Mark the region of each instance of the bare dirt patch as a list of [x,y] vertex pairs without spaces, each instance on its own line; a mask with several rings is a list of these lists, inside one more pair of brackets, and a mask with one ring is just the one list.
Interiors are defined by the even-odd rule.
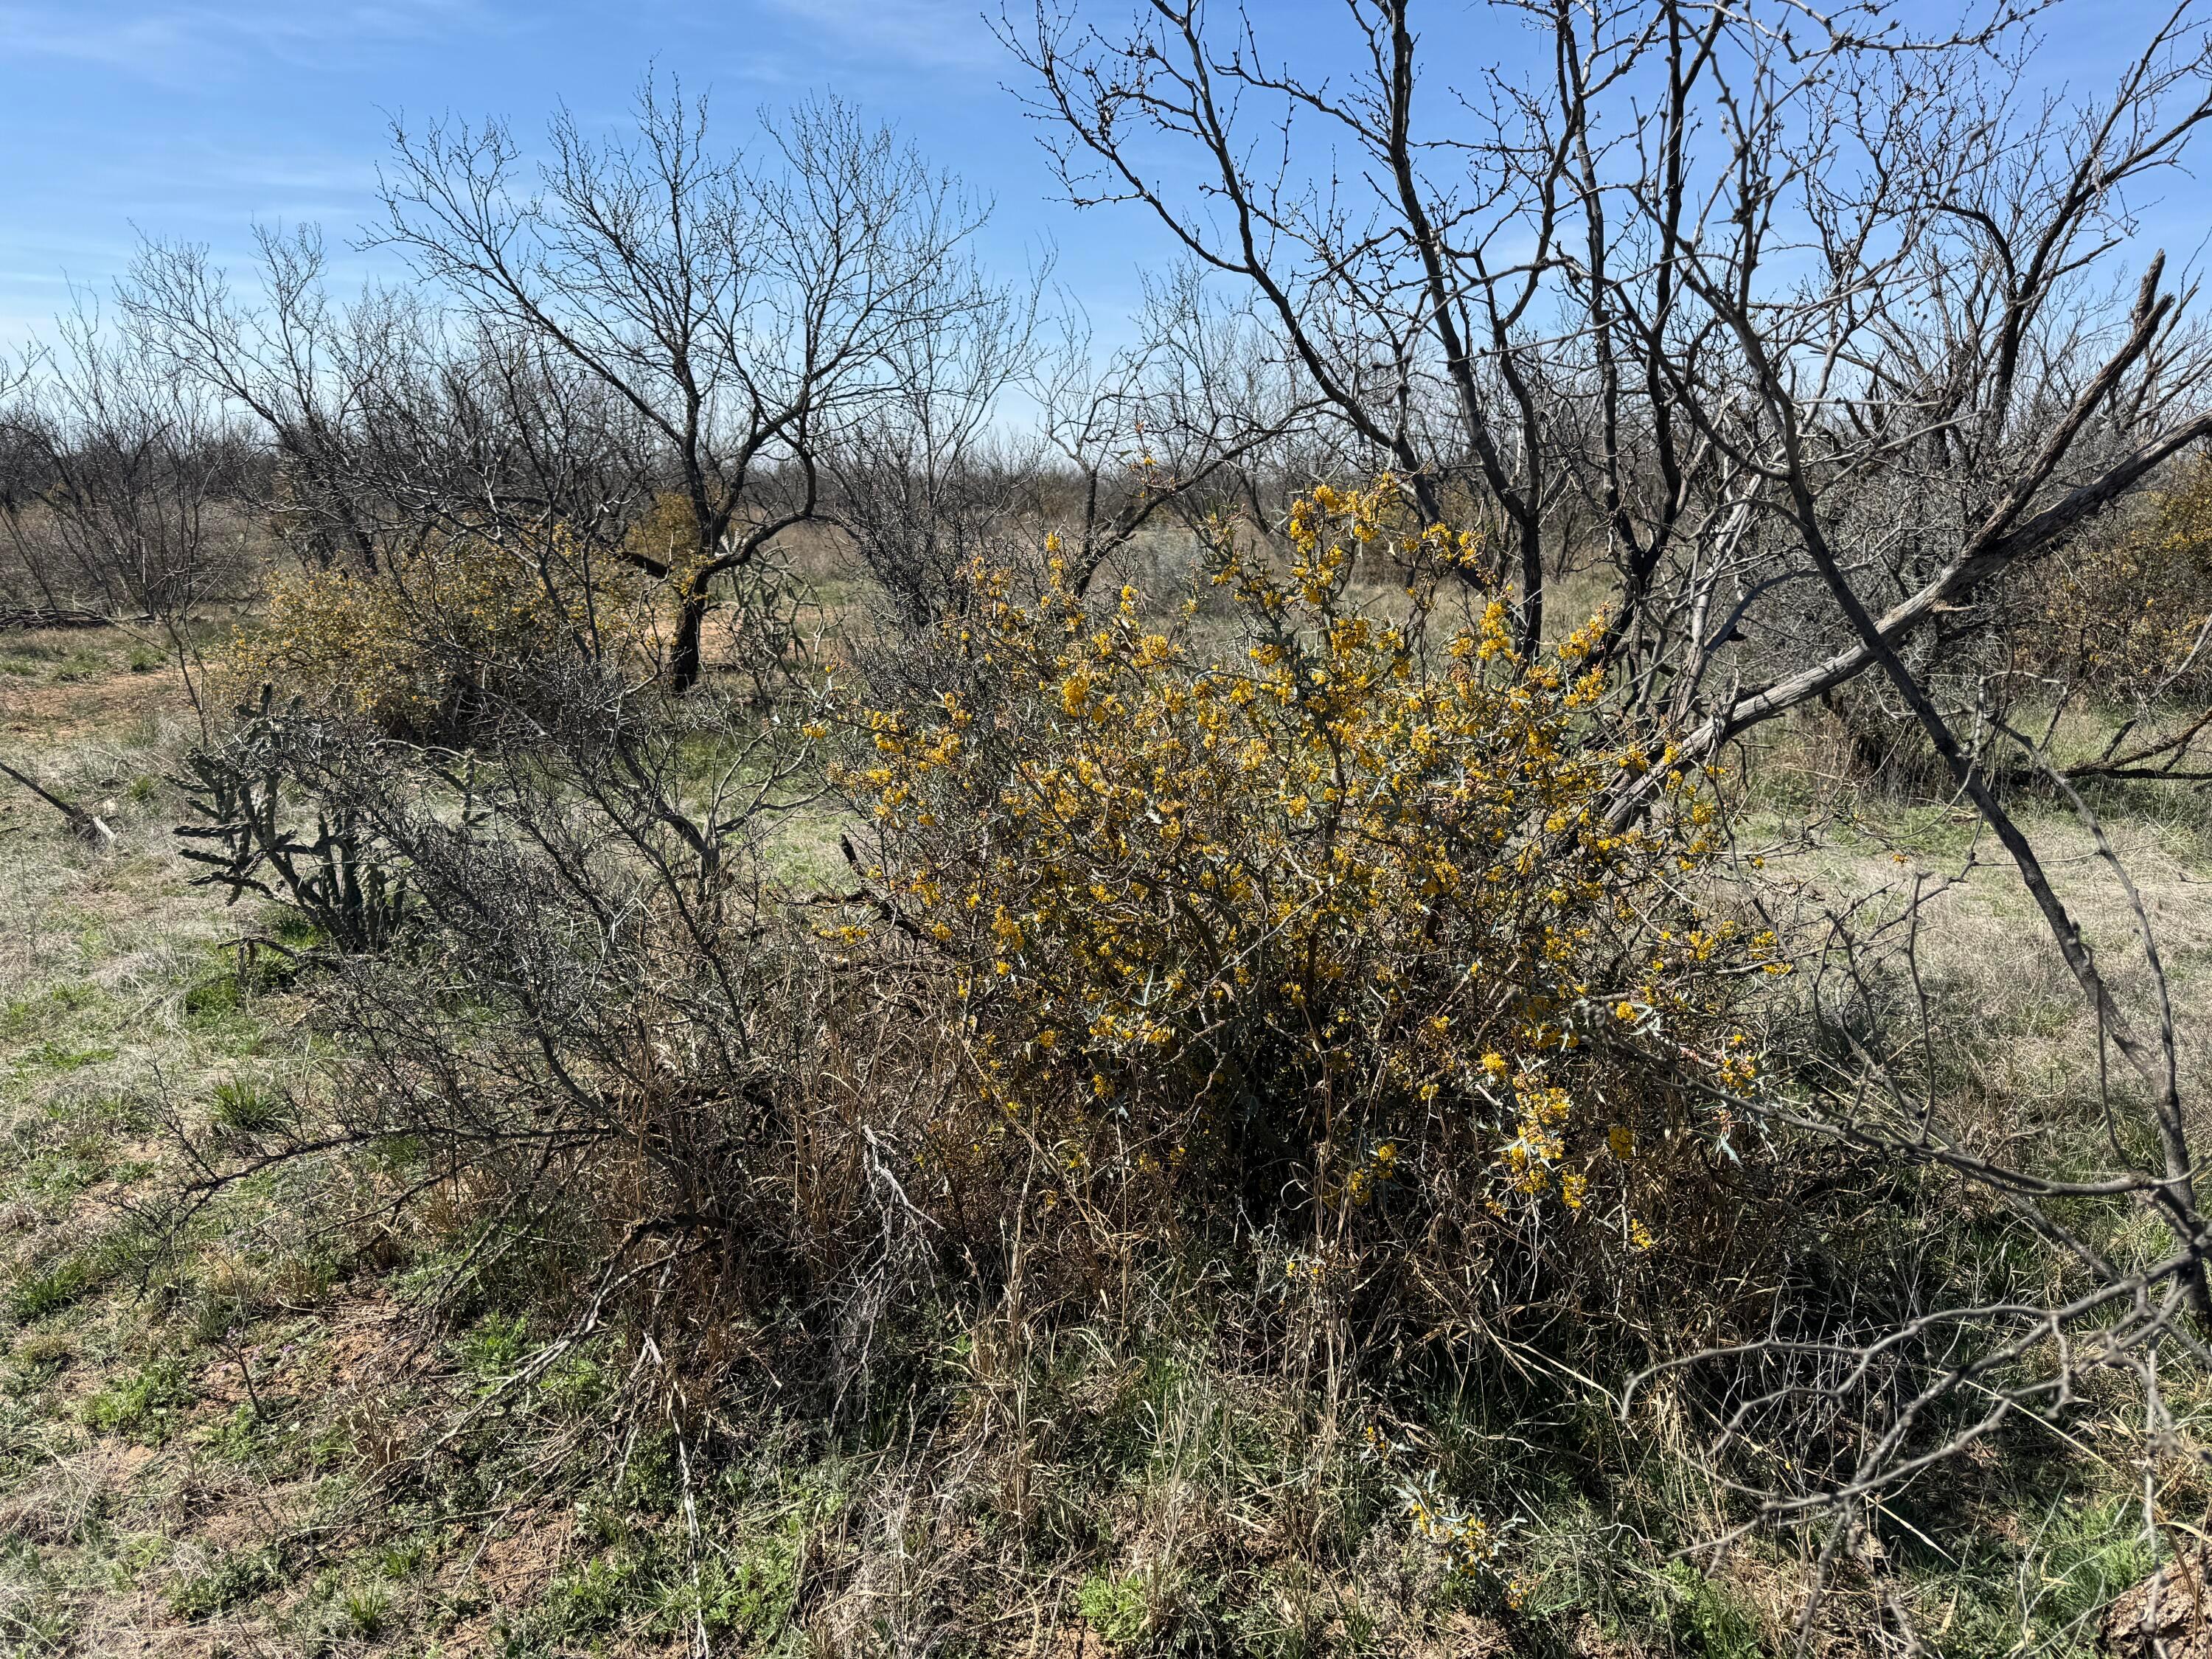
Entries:
[[190,717],[191,701],[179,671],[170,668],[90,679],[38,684],[0,681],[0,702],[6,709],[7,730],[12,734],[29,734],[46,744],[96,738],[118,738],[166,714]]

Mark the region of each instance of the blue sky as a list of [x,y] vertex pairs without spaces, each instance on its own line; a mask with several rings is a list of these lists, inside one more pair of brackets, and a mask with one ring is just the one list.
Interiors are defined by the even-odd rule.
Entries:
[[[1079,215],[1054,201],[1048,168],[1005,82],[1019,78],[970,0],[0,0],[0,344],[19,342],[66,303],[68,282],[98,289],[124,267],[138,231],[239,250],[252,222],[321,222],[336,250],[368,214],[388,113],[510,116],[526,136],[562,100],[586,122],[617,122],[649,64],[713,93],[726,133],[747,125],[754,108],[827,88],[893,122],[997,204],[986,249],[995,264],[1018,270],[1048,245],[1058,250],[1058,275],[1107,331],[1131,303],[1143,265],[1164,259],[1164,246],[1132,211]],[[2108,69],[2146,24],[2142,0],[2069,0],[2051,18],[2046,64],[2086,80]],[[1470,72],[1510,46],[1485,13],[1458,0],[1437,0],[1426,27]],[[1342,0],[1251,0],[1267,39],[1294,52],[1340,21]],[[2185,232],[2173,252],[2185,258],[2203,230],[2197,184],[2176,179],[2158,229]]]
[[1047,200],[1051,183],[1029,128],[1002,88],[1012,67],[982,22],[976,0],[629,0],[613,5],[533,0],[0,0],[0,340],[17,340],[65,303],[67,282],[100,288],[126,264],[138,232],[208,242],[220,252],[242,247],[251,222],[319,222],[337,247],[370,212],[388,116],[507,115],[526,142],[562,100],[585,123],[618,123],[648,65],[710,91],[725,137],[738,137],[762,105],[783,105],[810,90],[832,89],[906,130],[936,162],[960,173],[995,205],[989,253],[1018,270],[1047,244],[1111,264],[1084,285],[1109,305],[1134,289],[1127,224],[1097,235]]

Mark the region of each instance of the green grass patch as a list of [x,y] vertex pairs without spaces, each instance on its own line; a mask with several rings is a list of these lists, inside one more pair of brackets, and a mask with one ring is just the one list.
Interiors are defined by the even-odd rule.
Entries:
[[143,1243],[134,1229],[124,1229],[84,1246],[67,1251],[6,1287],[5,1305],[9,1316],[19,1324],[27,1324],[55,1316],[125,1273],[138,1257]]
[[210,1570],[182,1579],[171,1589],[167,1599],[172,1610],[181,1618],[199,1622],[278,1589],[283,1582],[283,1559],[281,1550],[272,1546],[227,1555]]
[[80,1414],[88,1426],[98,1431],[155,1440],[166,1439],[183,1413],[197,1399],[181,1364],[172,1358],[150,1362],[95,1393],[85,1401]]

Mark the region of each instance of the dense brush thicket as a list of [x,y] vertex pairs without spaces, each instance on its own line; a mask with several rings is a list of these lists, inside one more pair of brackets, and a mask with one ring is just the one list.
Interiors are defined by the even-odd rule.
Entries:
[[[1348,1564],[1386,1498],[1453,1581],[1505,1589],[1488,1518],[1417,1482],[1393,1447],[1447,1394],[1469,1388],[1559,1405],[1551,1376],[1608,1378],[1771,1332],[1795,1262],[1881,1260],[1849,1212],[1872,1172],[1846,1155],[1780,1148],[1759,1109],[1796,998],[1749,860],[1731,848],[1726,778],[1620,718],[1594,651],[1603,618],[1528,650],[1480,573],[1480,538],[1422,521],[1391,479],[1298,501],[1279,556],[1217,534],[1180,595],[1073,594],[1050,542],[1027,565],[971,568],[963,605],[877,683],[858,665],[783,656],[773,696],[708,685],[675,698],[563,629],[522,630],[530,650],[493,655],[433,740],[382,693],[396,642],[360,625],[366,581],[302,583],[238,648],[240,674],[313,641],[289,708],[265,700],[200,771],[247,770],[346,831],[345,857],[404,893],[404,925],[365,950],[323,932],[316,1018],[336,1043],[331,1093],[209,1150],[210,1172],[355,1148],[370,1154],[369,1190],[422,1251],[462,1254],[447,1290],[504,1282],[542,1334],[521,1384],[608,1338],[653,1359],[636,1410],[767,1395],[842,1435],[980,1387],[963,1442],[1026,1469],[1033,1431],[999,1391],[1051,1390],[1050,1352],[1085,1333],[1152,1331],[1273,1398],[1361,1498],[1328,1530]],[[1852,1437],[1819,1413],[1766,1423],[1759,1455],[1785,1448],[1803,1483],[1848,1465]],[[437,603],[410,566],[384,574],[396,615]],[[969,1345],[986,1382],[937,1375],[948,1341]],[[1726,1365],[1687,1379],[1715,1410],[1735,1387]],[[309,912],[317,900],[268,866],[264,888]],[[884,701],[884,687],[934,680],[935,695]]]
[[[1389,479],[1350,495],[1322,488],[1292,511],[1286,568],[1220,540],[1188,599],[1153,608],[1131,586],[1086,607],[1048,544],[1024,600],[1012,569],[973,572],[974,601],[939,630],[935,697],[896,707],[793,663],[781,698],[668,697],[625,680],[638,659],[457,579],[482,568],[431,554],[374,579],[303,580],[238,647],[236,673],[282,669],[319,696],[252,726],[308,800],[343,807],[417,899],[422,937],[344,968],[345,1000],[408,1127],[473,1160],[515,1140],[538,1178],[623,1141],[676,1188],[624,1183],[610,1225],[731,1230],[750,1251],[791,1230],[750,1210],[763,1172],[818,1194],[829,1170],[850,1164],[831,1212],[880,1200],[975,1251],[1062,1206],[1054,1248],[1070,1254],[1262,1235],[1295,1274],[1377,1317],[1483,1322],[1490,1275],[1606,1279],[1695,1221],[1671,1214],[1740,1127],[1710,1101],[1759,1087],[1759,988],[1784,968],[1749,896],[1729,890],[1717,768],[1676,766],[1662,732],[1623,729],[1589,656],[1599,622],[1528,656],[1514,644],[1504,603],[1460,579],[1476,541],[1409,521]],[[927,1113],[801,1128],[825,1060],[797,1059],[793,1042],[927,1054]],[[779,882],[764,850],[775,820],[795,813],[839,832],[863,879],[859,892],[806,893]],[[477,667],[464,705],[435,670],[465,659]],[[469,756],[419,738],[436,709]],[[1652,773],[1646,808],[1621,813],[1621,786]],[[425,643],[440,617],[459,642]]]
[[[1528,641],[1478,532],[1432,522],[1390,476],[1297,497],[1276,537],[1224,518],[1206,526],[1179,580],[1083,590],[1055,535],[964,566],[929,629],[808,634],[798,587],[766,563],[726,592],[705,681],[669,689],[653,595],[569,544],[435,538],[373,569],[285,577],[222,667],[260,696],[192,763],[233,885],[289,904],[331,1054],[330,1091],[201,1147],[199,1184],[337,1152],[356,1194],[440,1272],[435,1317],[520,1309],[535,1334],[499,1386],[528,1395],[587,1352],[624,1355],[606,1421],[694,1425],[741,1401],[798,1413],[817,1455],[939,1420],[905,1497],[943,1481],[1018,1522],[996,1548],[1102,1549],[1053,1465],[1096,1468],[1121,1389],[1094,1370],[1110,1353],[1248,1396],[1273,1456],[1301,1462],[1311,1529],[1294,1547],[1371,1593],[1381,1540],[1422,1583],[1392,1606],[1522,1605],[1505,1522],[1559,1456],[1588,1501],[1636,1506],[1641,1551],[1786,1513],[1849,1516],[1829,1495],[1978,1436],[1972,1389],[2042,1387],[2043,1337],[1990,1347],[1967,1322],[2026,1307],[2050,1261],[1970,1245],[2005,1220],[2005,1183],[1930,1138],[1893,1035],[1914,1024],[1890,958],[1917,910],[1814,931],[1739,836],[1737,781],[1621,693],[1607,612]],[[2194,545],[2189,482],[2130,520],[2107,557],[2156,561]],[[1131,1633],[1223,1628],[1152,1581],[1121,1616]],[[2179,627],[2123,595],[2108,634],[2165,640],[2145,673],[2187,672]],[[1580,1443],[1628,1429],[1668,1443],[1660,1486]],[[1462,1443],[1469,1401],[1517,1449],[1493,1468]],[[334,894],[374,890],[377,927],[334,924]],[[2100,1210],[2086,1221],[2124,1263],[2148,1249]],[[1632,1409],[1601,1431],[1585,1415],[1592,1389]]]

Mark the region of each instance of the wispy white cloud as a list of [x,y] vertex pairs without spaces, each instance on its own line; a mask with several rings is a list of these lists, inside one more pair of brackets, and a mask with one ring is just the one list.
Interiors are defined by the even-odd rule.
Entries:
[[0,61],[45,59],[96,66],[165,86],[226,79],[263,64],[312,64],[333,49],[359,51],[495,31],[504,26],[482,0],[344,0],[334,4],[285,3],[285,0],[218,0],[210,3],[148,3],[95,9],[38,0],[33,3],[0,3]]
[[173,15],[153,14],[119,19],[88,17],[82,12],[46,6],[0,5],[0,58],[55,59],[136,71],[167,64],[191,50],[192,43],[179,18]]
[[987,27],[980,0],[768,0],[773,9],[834,37],[838,46],[859,59],[877,58],[913,68],[939,71],[976,72],[1000,67],[1004,55]]

